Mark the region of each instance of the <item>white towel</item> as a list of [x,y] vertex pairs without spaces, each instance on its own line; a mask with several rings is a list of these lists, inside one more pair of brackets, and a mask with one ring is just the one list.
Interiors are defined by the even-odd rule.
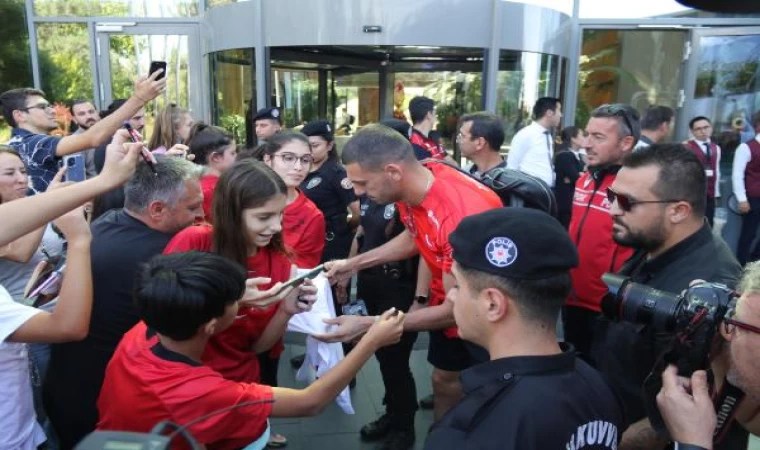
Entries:
[[[287,330],[307,334],[322,334],[330,331],[333,326],[324,323],[323,319],[336,317],[329,281],[323,274],[319,274],[313,281],[318,290],[317,299],[310,311],[294,315],[289,321]],[[341,361],[344,357],[342,343],[323,343],[309,336],[306,340],[306,349],[304,363],[297,373],[296,379],[300,381],[307,381],[311,383],[317,378],[321,377]],[[354,414],[349,388],[347,386],[335,400],[338,405],[346,414]]]

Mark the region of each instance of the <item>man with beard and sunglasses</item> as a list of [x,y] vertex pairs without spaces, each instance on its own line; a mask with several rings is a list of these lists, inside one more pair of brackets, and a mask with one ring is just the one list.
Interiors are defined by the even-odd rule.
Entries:
[[[724,241],[713,233],[705,219],[706,199],[706,177],[703,165],[693,153],[680,144],[655,144],[628,155],[624,160],[615,180],[606,191],[613,223],[613,239],[618,245],[635,248],[635,252],[618,272],[637,283],[676,294],[687,288],[692,281],[698,279],[734,286],[740,277],[741,268]],[[624,402],[629,427],[623,435],[619,449],[662,449],[668,442],[655,433],[647,419],[642,384],[673,335],[654,331],[651,327],[622,322],[599,320],[596,325],[590,354],[597,367],[618,392]],[[716,449],[747,448],[746,432],[736,426]]]

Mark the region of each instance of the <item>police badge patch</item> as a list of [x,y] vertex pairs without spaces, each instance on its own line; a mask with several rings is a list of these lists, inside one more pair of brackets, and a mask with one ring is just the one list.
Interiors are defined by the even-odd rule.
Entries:
[[488,242],[485,249],[485,255],[488,261],[494,266],[501,268],[507,267],[515,262],[518,254],[518,249],[511,239],[504,237],[495,237]]
[[341,186],[345,189],[353,189],[353,185],[350,179],[348,178],[344,178],[340,183]]
[[321,177],[315,177],[308,182],[306,186],[306,189],[311,189],[317,186],[321,183],[322,180]]

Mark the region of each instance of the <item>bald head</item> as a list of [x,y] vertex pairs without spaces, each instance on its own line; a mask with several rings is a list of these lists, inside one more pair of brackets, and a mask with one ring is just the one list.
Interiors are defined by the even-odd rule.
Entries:
[[379,124],[372,124],[365,127],[353,136],[345,145],[342,152],[342,160],[344,165],[357,164],[364,170],[371,171],[380,171],[388,164],[406,162],[416,162],[416,160],[412,146],[409,141],[402,136],[395,130]]

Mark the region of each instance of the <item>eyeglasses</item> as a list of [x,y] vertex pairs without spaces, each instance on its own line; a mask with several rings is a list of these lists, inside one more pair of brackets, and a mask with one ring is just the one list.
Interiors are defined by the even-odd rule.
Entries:
[[296,161],[300,161],[301,165],[304,167],[310,167],[313,163],[313,157],[310,155],[306,155],[299,157],[293,153],[286,152],[272,155],[275,157],[280,157],[282,161],[286,164],[291,165],[295,165]]
[[735,316],[736,312],[735,308],[731,308],[728,312],[726,316],[723,321],[727,333],[732,333],[736,327],[753,333],[760,334],[760,327],[748,324],[733,318]]
[[46,103],[40,103],[36,105],[29,106],[24,108],[20,108],[20,110],[25,111],[27,111],[31,109],[39,109],[44,110],[53,109],[53,107],[51,104],[44,102]]
[[615,192],[612,188],[608,187],[606,192],[608,201],[612,204],[616,202],[621,209],[626,212],[630,212],[634,206],[640,204],[675,203],[682,200],[660,200],[638,201],[634,200],[629,197],[619,193]]
[[627,128],[629,132],[629,135],[633,136],[633,127],[629,117],[629,111],[624,105],[618,104],[604,104],[597,108],[597,111],[601,112],[604,114],[621,117],[624,121]]

